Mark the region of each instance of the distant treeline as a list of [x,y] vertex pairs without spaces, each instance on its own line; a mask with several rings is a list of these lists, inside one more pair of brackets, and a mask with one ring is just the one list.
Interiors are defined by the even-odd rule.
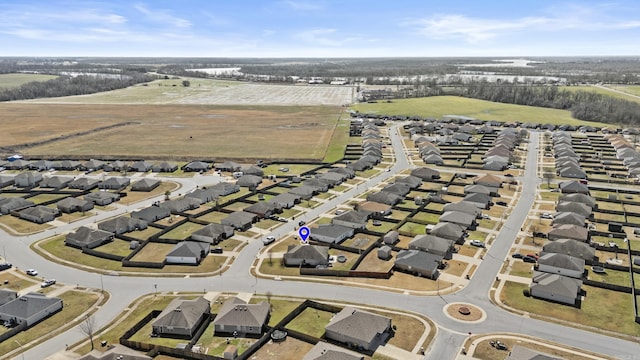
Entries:
[[145,74],[134,72],[118,75],[116,76],[106,76],[99,74],[73,76],[61,76],[55,79],[44,81],[38,81],[30,82],[14,88],[0,89],[0,101],[7,101],[20,100],[90,94],[124,88],[137,84],[152,81],[155,77]]
[[484,82],[477,82],[448,91],[449,94],[478,99],[504,103],[552,108],[556,109],[569,110],[574,118],[586,121],[590,121],[633,126],[640,124],[640,103],[633,102],[604,95],[585,91],[572,91],[562,90],[554,86],[526,86],[514,84],[503,84],[497,85]]

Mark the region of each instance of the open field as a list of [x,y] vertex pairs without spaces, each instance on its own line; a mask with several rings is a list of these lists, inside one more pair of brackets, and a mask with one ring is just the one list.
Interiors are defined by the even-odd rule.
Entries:
[[[18,149],[28,156],[79,156],[86,157],[117,156],[121,157],[132,156],[160,159],[230,158],[239,159],[302,159],[323,160],[328,148],[339,147],[343,153],[348,137],[335,136],[336,130],[348,132],[348,126],[340,126],[341,122],[349,123],[346,116],[339,120],[341,109],[327,106],[305,107],[250,106],[238,107],[163,105],[51,105],[16,103],[0,104],[0,117],[3,128],[0,141],[6,147],[51,139],[56,141],[31,147]],[[76,136],[62,137],[84,131],[127,122],[132,124]],[[332,139],[340,143],[331,144]]]
[[[628,91],[624,90],[622,86],[610,85],[606,85],[606,88],[601,87],[589,86],[568,86],[560,87],[561,90],[572,91],[582,91],[594,93],[612,97],[624,100],[636,102],[640,102],[640,98],[626,95],[622,93],[615,91],[608,90],[607,88],[625,92],[631,94],[633,94],[632,90]],[[640,87],[637,87],[636,90],[640,90]],[[632,87],[629,88],[633,89]]]
[[[95,94],[33,100],[28,102],[49,103],[104,104],[196,104],[219,105],[284,105],[288,106],[311,105],[324,105],[339,106],[351,103],[355,94],[354,87],[320,85],[316,86],[304,85],[279,85],[194,78],[181,78],[177,79],[157,80],[147,84],[139,84],[128,88]],[[190,81],[190,86],[185,88],[182,84],[183,79]]]
[[37,74],[15,73],[9,74],[0,74],[0,88],[14,88],[30,82],[39,81],[45,81],[57,78],[59,76],[51,75]]
[[524,122],[580,125],[585,124],[596,126],[608,126],[607,124],[589,123],[572,118],[569,111],[519,105],[508,104],[451,96],[438,96],[425,98],[393,100],[390,104],[385,102],[371,103],[361,103],[351,106],[352,109],[365,113],[372,113],[394,115],[418,115],[424,117],[441,117],[445,115],[460,115],[485,120],[512,121],[516,120]]
[[606,87],[610,88],[630,94],[637,96],[640,96],[640,85],[623,85],[607,84]]

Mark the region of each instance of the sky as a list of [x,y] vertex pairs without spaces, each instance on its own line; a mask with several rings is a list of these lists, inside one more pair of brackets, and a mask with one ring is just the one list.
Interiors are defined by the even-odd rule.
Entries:
[[492,0],[367,0],[146,0],[77,1],[73,0],[1,0],[0,5],[0,56],[227,57],[309,57],[320,58],[343,57],[410,57],[613,56],[640,55],[640,0],[601,1]]

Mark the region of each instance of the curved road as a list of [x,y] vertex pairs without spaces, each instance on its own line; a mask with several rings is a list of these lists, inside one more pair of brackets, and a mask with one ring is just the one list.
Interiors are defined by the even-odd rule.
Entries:
[[[98,327],[102,327],[113,319],[136,298],[156,291],[215,291],[272,293],[279,296],[302,296],[312,298],[320,298],[394,308],[423,314],[433,320],[438,326],[437,333],[424,359],[456,359],[469,332],[474,334],[496,332],[522,333],[578,348],[619,358],[632,358],[640,353],[640,344],[599,334],[515,315],[491,304],[488,294],[513,242],[535,199],[535,193],[539,180],[536,175],[539,132],[532,132],[529,144],[525,174],[521,179],[523,187],[521,196],[468,285],[460,291],[440,297],[414,296],[355,287],[296,281],[277,281],[254,278],[248,271],[262,246],[260,241],[252,241],[240,253],[229,270],[220,276],[185,278],[174,278],[116,276],[102,275],[68,268],[33,255],[27,245],[40,239],[75,228],[84,223],[97,221],[114,215],[106,214],[31,236],[17,237],[7,235],[0,238],[0,244],[6,251],[11,262],[20,267],[34,267],[47,276],[57,278],[60,282],[96,288],[103,288],[111,293],[111,299],[96,312],[95,317]],[[389,131],[396,157],[396,161],[389,172],[383,172],[305,214],[298,219],[310,220],[399,172],[408,168],[409,164],[396,124]],[[75,327],[24,352],[24,359],[33,360],[42,359],[85,337]],[[487,314],[486,320],[476,324],[461,323],[443,314],[443,306],[450,302],[467,302],[481,307]],[[197,176],[192,179],[178,179],[182,186],[180,192],[185,193],[200,185],[204,185],[222,180],[210,177]],[[293,231],[295,225],[291,221],[271,233],[277,237]],[[152,199],[116,211],[123,212],[148,205],[157,199]]]

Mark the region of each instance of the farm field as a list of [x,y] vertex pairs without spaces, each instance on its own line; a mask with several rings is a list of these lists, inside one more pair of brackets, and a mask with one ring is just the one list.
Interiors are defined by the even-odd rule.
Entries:
[[[143,157],[149,159],[191,159],[214,158],[218,161],[222,159],[272,159],[276,160],[297,159],[323,160],[328,149],[341,148],[343,152],[349,136],[338,136],[337,132],[348,132],[348,117],[342,114],[342,109],[330,106],[234,106],[138,105],[101,105],[9,103],[0,105],[0,117],[3,128],[0,141],[6,147],[11,147],[27,156],[36,157],[68,156],[95,157],[114,156],[127,157]],[[91,132],[92,129],[129,122],[133,122],[128,125]],[[29,147],[14,146],[46,140],[54,140],[46,143]],[[80,132],[88,132],[76,136]]]
[[[524,122],[584,125],[586,122],[572,118],[569,111],[511,104],[506,104],[474,99],[451,96],[437,96],[433,97],[410,99],[398,99],[391,102],[363,103],[352,105],[351,109],[364,113],[372,113],[394,115],[404,115],[411,116],[416,115],[424,117],[441,117],[445,115],[460,115],[485,120],[512,121],[516,120]],[[594,126],[611,126],[606,124],[591,122],[587,123]]]
[[38,81],[45,81],[57,78],[58,77],[54,75],[34,74],[14,73],[9,74],[0,74],[0,89],[14,88],[20,86],[29,82]]
[[[572,91],[581,91],[590,92],[629,101],[640,102],[640,98],[634,96],[630,96],[619,92],[620,91],[631,94],[635,94],[631,91],[627,91],[622,88],[622,86],[612,85],[606,85],[606,87],[584,86],[566,86],[560,87],[561,90]],[[636,90],[640,95],[640,86]],[[606,88],[613,89],[617,91],[613,91]],[[627,87],[631,88],[630,86]]]
[[640,96],[640,85],[624,85],[606,84],[605,86],[616,90],[631,94],[631,95]]
[[[179,78],[177,79],[156,80],[147,84],[139,84],[128,88],[95,94],[32,100],[27,101],[31,103],[61,103],[84,104],[188,104],[221,105],[278,105],[282,106],[317,105],[341,106],[352,102],[355,95],[354,87],[321,85],[278,85],[193,78]],[[190,86],[186,87],[182,85],[183,80],[189,80]]]

